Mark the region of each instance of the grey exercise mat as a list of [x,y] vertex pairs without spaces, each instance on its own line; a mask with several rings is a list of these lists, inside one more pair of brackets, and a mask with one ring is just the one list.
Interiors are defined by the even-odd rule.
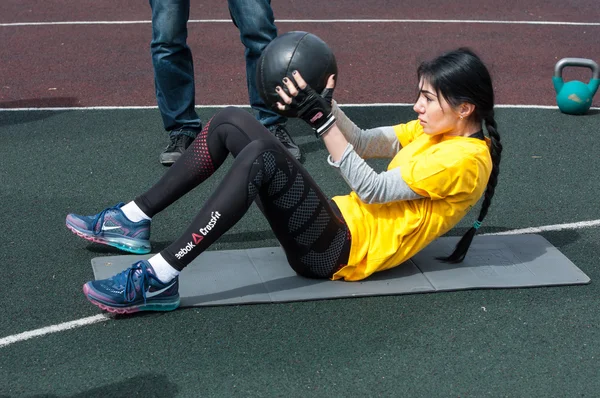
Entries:
[[[410,260],[393,269],[377,273],[363,281],[353,282],[308,279],[296,275],[287,263],[281,248],[277,247],[240,250],[207,251],[194,260],[180,275],[181,306],[198,306],[282,302],[380,295],[389,295],[486,288],[509,288],[585,284],[591,282],[588,277],[556,248],[540,235],[515,235],[511,236],[479,236],[475,238],[465,261],[459,264],[448,264],[435,260],[436,257],[450,254],[459,238],[447,237],[438,239]],[[91,259],[96,280],[108,278],[128,267],[138,259],[148,259],[152,255],[122,255]]]

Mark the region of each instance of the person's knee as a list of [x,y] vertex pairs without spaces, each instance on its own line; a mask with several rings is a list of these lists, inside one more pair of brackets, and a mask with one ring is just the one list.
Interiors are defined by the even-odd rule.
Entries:
[[243,119],[248,112],[238,107],[232,106],[227,106],[221,110],[216,113],[213,120],[226,121],[237,121],[235,120]]
[[227,107],[218,112],[206,125],[207,132],[207,140],[209,143],[209,147],[226,147],[229,152],[236,158],[243,148],[251,142],[257,140],[269,140],[277,144],[281,145],[277,139],[249,112],[244,109],[233,107]]
[[243,44],[248,50],[250,54],[260,55],[264,49],[276,36],[276,30],[271,30],[261,29],[259,26],[254,29],[245,31],[241,31],[241,40]]
[[152,30],[153,34],[152,41],[152,46],[163,46],[167,47],[174,46],[185,46],[187,38],[187,22],[189,11],[184,5],[166,4],[157,4],[153,7]]
[[255,124],[255,117],[247,111],[241,108],[233,106],[229,106],[224,108],[215,114],[211,122],[215,126],[223,124],[227,124],[232,125],[236,127],[241,130],[245,130],[254,124]]
[[[240,9],[230,9],[234,21],[240,32],[241,41],[251,54],[260,54],[265,47],[277,36],[277,30],[274,21],[273,13],[269,2],[252,0],[250,5],[243,7],[237,7]],[[242,11],[244,15],[237,15]]]

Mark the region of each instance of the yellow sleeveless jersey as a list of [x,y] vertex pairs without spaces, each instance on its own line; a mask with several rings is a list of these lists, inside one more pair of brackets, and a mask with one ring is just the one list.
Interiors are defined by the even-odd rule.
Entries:
[[427,136],[419,122],[415,120],[405,124],[393,126],[402,148],[388,165],[388,170],[397,169],[406,183],[417,193],[426,198],[415,200],[399,201],[382,204],[365,204],[353,191],[348,195],[333,198],[340,209],[349,228],[352,238],[348,264],[334,274],[332,278],[350,281],[362,280],[375,272],[385,270],[399,265],[412,257],[434,240],[447,232],[461,220],[483,195],[492,169],[489,141],[476,138],[445,136]]

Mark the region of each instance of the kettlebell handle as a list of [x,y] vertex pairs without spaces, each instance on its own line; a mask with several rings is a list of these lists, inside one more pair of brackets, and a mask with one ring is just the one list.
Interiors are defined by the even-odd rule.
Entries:
[[561,78],[563,68],[570,66],[577,66],[590,68],[592,71],[592,79],[600,79],[600,68],[598,64],[592,60],[583,58],[563,58],[557,63],[555,67],[554,76]]

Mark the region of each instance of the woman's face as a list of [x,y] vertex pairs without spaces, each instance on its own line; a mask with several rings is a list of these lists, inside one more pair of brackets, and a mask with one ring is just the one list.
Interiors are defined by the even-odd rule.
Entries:
[[421,79],[419,86],[420,87],[419,97],[413,108],[418,115],[418,119],[423,127],[424,133],[430,135],[437,135],[455,132],[459,119],[459,115],[447,102],[444,97],[438,97],[436,92],[431,86],[428,81]]

